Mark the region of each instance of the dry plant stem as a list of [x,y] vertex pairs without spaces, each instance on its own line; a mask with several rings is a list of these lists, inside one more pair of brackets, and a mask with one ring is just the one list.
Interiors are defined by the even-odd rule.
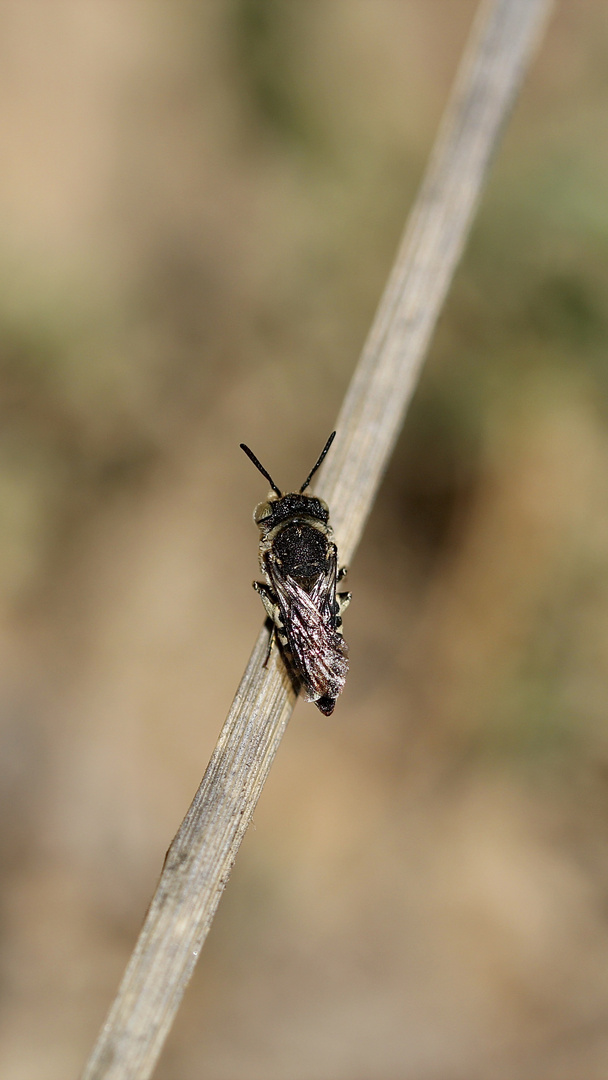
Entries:
[[[414,389],[424,353],[461,252],[499,134],[515,96],[549,8],[549,0],[487,0],[481,5],[429,166],[383,298],[337,423],[338,435],[316,490],[330,503],[333,524],[343,562],[352,557]],[[200,788],[168,852],[161,878],[119,991],[83,1075],[83,1080],[144,1080],[151,1075],[191,974],[295,702],[296,694],[276,649],[264,669],[267,631],[260,634]]]
[[466,240],[491,158],[550,9],[552,0],[487,0],[480,5],[423,182],[374,321],[337,422],[337,436],[314,491],[328,502],[341,560],[348,564],[355,550],[415,388],[426,349]]

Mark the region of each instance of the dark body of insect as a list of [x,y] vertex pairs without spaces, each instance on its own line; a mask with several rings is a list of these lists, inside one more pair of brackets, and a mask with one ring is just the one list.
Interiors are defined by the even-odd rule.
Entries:
[[346,574],[345,568],[338,570],[337,550],[330,524],[327,504],[322,499],[302,494],[323,460],[335,436],[334,432],[299,492],[283,494],[248,447],[240,445],[273,489],[267,500],[257,506],[253,517],[260,530],[259,560],[264,582],[253,582],[273,626],[269,646],[269,653],[276,634],[287,663],[302,685],[307,699],[314,702],[323,714],[332,715],[337,697],[344,687],[348,666],[348,649],[342,634],[342,613],[350,601],[350,593],[338,593],[336,586]]

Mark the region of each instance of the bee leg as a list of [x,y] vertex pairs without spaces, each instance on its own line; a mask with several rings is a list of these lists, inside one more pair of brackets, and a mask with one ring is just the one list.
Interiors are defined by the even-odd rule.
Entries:
[[263,667],[266,668],[268,664],[272,650],[273,645],[275,640],[276,633],[276,629],[273,623],[269,638],[268,646],[264,662],[263,663]]
[[259,594],[261,598],[268,617],[272,623],[272,627],[269,639],[267,654],[263,666],[267,666],[275,639],[278,636],[282,643],[286,643],[281,616],[280,609],[274,598],[273,594],[270,589],[265,583],[259,582],[253,582],[253,586],[255,590]]
[[340,568],[337,574],[337,583],[340,583],[348,573],[348,568],[344,566]]
[[352,593],[336,593],[337,609],[335,617],[335,627],[338,632],[342,634],[342,614],[350,602]]
[[254,589],[260,596],[267,614],[274,625],[276,622],[277,606],[276,601],[270,589],[265,583],[255,581],[252,583]]

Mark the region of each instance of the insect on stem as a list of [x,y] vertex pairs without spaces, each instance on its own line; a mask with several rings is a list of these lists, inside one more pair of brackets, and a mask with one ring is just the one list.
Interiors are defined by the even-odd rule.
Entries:
[[271,495],[255,509],[254,519],[260,531],[259,563],[265,581],[253,583],[272,625],[268,656],[276,637],[288,668],[302,686],[309,701],[313,701],[324,715],[331,715],[337,698],[343,689],[348,668],[348,649],[342,634],[342,615],[350,600],[350,593],[338,593],[336,587],[346,571],[338,569],[338,556],[327,505],[320,499],[303,493],[326,456],[335,436],[333,432],[301,489],[282,495],[267,472],[247,446],[241,443],[243,450],[270,483],[276,496]]

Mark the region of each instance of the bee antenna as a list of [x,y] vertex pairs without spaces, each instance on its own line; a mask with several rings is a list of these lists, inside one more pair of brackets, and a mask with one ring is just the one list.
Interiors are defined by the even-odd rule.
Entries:
[[303,493],[309,485],[314,475],[322,463],[336,435],[336,431],[334,431],[328,439],[323,450],[304,483],[300,489],[300,493]]
[[244,444],[240,444],[240,448],[245,452],[255,466],[269,482],[272,489],[281,499],[282,493],[276,485],[267,471],[261,464],[260,462],[250,449],[249,447]]

